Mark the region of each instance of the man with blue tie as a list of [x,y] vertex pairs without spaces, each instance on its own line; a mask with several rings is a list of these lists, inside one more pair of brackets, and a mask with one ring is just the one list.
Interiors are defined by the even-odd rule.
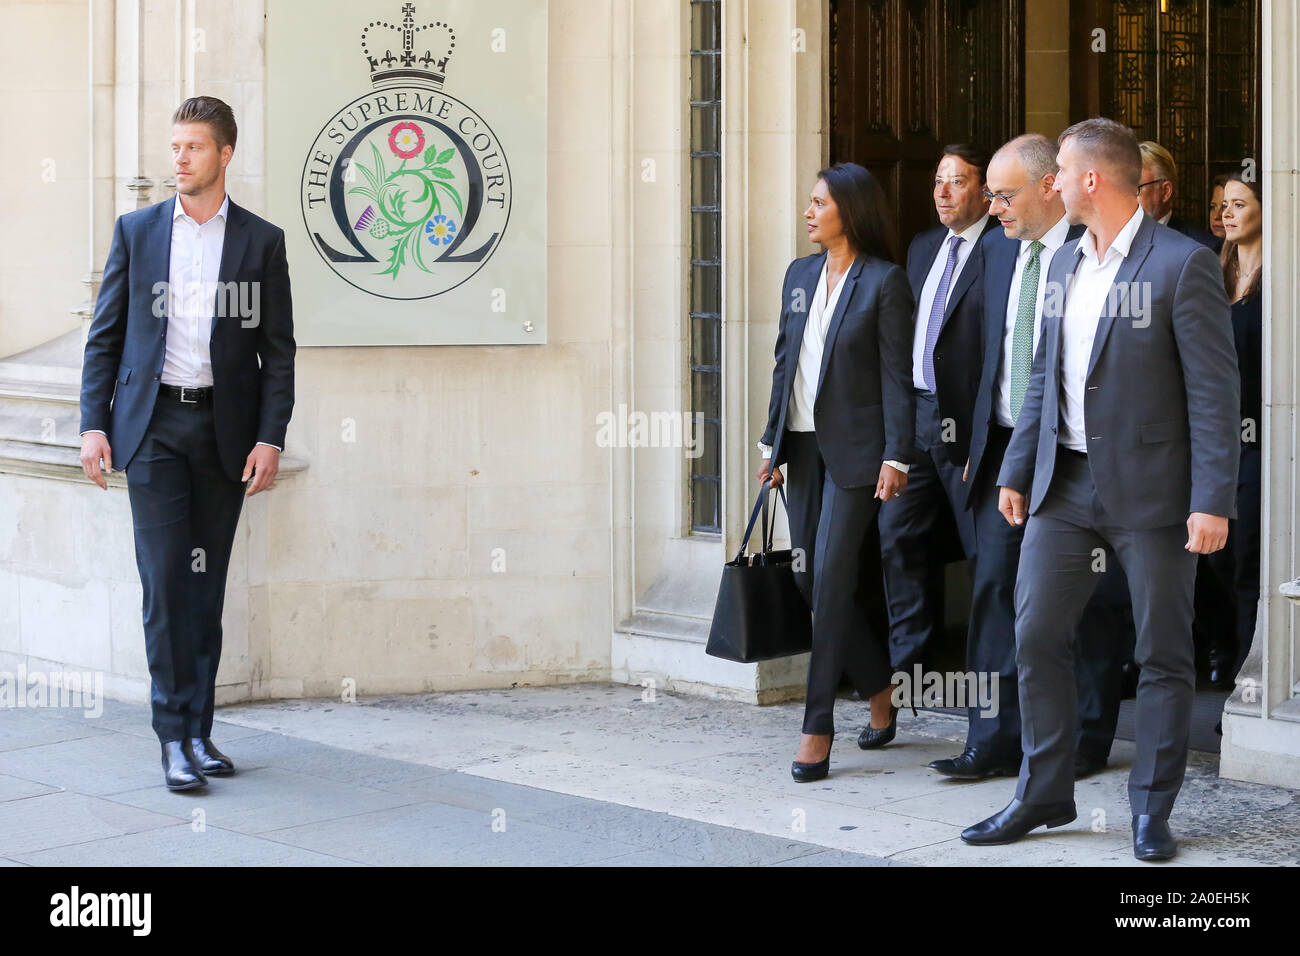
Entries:
[[935,172],[933,197],[941,225],[916,236],[909,247],[906,269],[916,301],[911,377],[916,394],[916,450],[909,472],[906,492],[880,513],[879,526],[885,595],[889,621],[891,665],[897,670],[910,672],[931,645],[939,624],[930,594],[931,582],[942,558],[935,540],[950,521],[955,524],[967,558],[975,554],[974,526],[964,506],[966,496],[961,474],[969,451],[971,417],[980,375],[982,308],[979,283],[984,261],[978,240],[998,222],[987,215],[988,203],[982,193],[988,155],[970,144],[947,145]]
[[161,743],[164,781],[170,791],[205,787],[207,775],[232,775],[235,766],[211,741],[216,679],[221,649],[221,620],[229,559],[243,499],[268,488],[276,476],[294,399],[294,343],[289,279],[283,231],[229,201],[224,175],[238,134],[230,106],[211,96],[188,98],[173,114],[172,150],[177,196],[117,219],[85,351],[80,404],[83,470],[103,489],[115,464],[126,473],[143,595],[142,612],[151,681],[152,725]]
[[1151,219],[1137,202],[1143,160],[1131,128],[1097,117],[1074,125],[1059,136],[1055,184],[1071,221],[1088,229],[1054,256],[1047,276],[1041,336],[1019,416],[998,475],[999,509],[1009,523],[1026,526],[1015,590],[1017,658],[1024,756],[1015,797],[1004,809],[962,832],[963,842],[979,845],[1010,844],[1040,826],[1059,827],[1074,820],[1075,629],[1098,582],[1092,565],[1098,550],[1113,549],[1126,571],[1137,631],[1136,755],[1128,783],[1134,854],[1139,860],[1166,860],[1178,849],[1168,821],[1185,774],[1194,686],[1192,615],[1196,557],[1223,548],[1235,510],[1239,440],[1239,381],[1229,308],[1219,265],[1211,250]]
[[[1024,134],[1001,147],[990,160],[984,194],[1002,227],[984,236],[983,318],[985,323],[983,369],[973,418],[965,504],[974,520],[977,541],[966,664],[970,673],[997,675],[998,701],[994,714],[971,705],[966,746],[958,757],[933,761],[930,768],[951,778],[970,780],[1018,774],[1021,761],[1021,732],[1015,658],[1015,616],[1013,598],[1024,528],[1009,524],[998,511],[999,493],[996,478],[1027,390],[1034,351],[1040,338],[1042,309],[1048,268],[1060,247],[1084,233],[1083,225],[1069,226],[1061,200],[1053,187],[1056,170],[1056,145],[1040,134]],[[1101,554],[1096,565],[1102,580],[1080,625],[1079,652],[1080,731],[1075,775],[1082,778],[1106,765],[1118,712],[1122,637],[1132,632],[1126,584],[1113,554]]]

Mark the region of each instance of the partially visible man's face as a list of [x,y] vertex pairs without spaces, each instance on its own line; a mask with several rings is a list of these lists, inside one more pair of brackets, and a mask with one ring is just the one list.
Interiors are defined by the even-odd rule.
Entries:
[[1061,196],[1066,212],[1067,220],[1071,225],[1082,224],[1092,207],[1091,199],[1086,187],[1092,171],[1075,148],[1072,137],[1067,139],[1058,149],[1057,161],[1059,169],[1054,182],[1053,187]]
[[[1013,154],[999,154],[989,165],[987,176],[987,189],[996,196],[989,206],[990,214],[997,216],[1008,238],[1028,240],[1039,239],[1059,220],[1062,212],[1053,188],[1054,177],[1049,175],[1040,180],[1031,182],[1019,158]],[[998,195],[1011,196],[1011,202],[1007,204],[998,199]]]
[[220,180],[234,150],[228,145],[218,149],[211,126],[202,122],[174,124],[171,146],[177,193],[187,196],[198,196],[210,189]]
[[1154,219],[1159,219],[1171,211],[1173,198],[1173,184],[1162,178],[1160,172],[1149,163],[1143,162],[1140,184],[1147,184],[1142,185],[1138,193],[1139,204]]
[[941,224],[958,233],[962,232],[987,213],[988,205],[982,194],[983,187],[978,169],[956,155],[944,155],[935,173],[934,200]]

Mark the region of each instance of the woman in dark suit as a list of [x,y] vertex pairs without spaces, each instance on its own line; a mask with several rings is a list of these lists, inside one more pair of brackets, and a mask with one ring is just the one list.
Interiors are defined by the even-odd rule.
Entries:
[[1231,305],[1233,331],[1239,365],[1242,427],[1237,492],[1237,518],[1231,521],[1227,546],[1210,558],[1218,558],[1214,568],[1236,602],[1236,652],[1234,665],[1227,677],[1236,677],[1253,642],[1260,587],[1260,563],[1262,462],[1260,439],[1262,432],[1262,191],[1258,181],[1245,181],[1240,172],[1233,172],[1225,181],[1222,213],[1225,241],[1221,254],[1225,288]]
[[800,584],[813,609],[812,642],[802,739],[791,770],[795,781],[808,782],[826,777],[834,731],[833,703],[842,673],[847,672],[862,698],[871,702],[871,722],[858,741],[867,750],[892,741],[896,725],[886,635],[872,628],[858,591],[859,553],[876,520],[878,507],[903,492],[914,441],[914,396],[911,379],[913,297],[904,271],[895,264],[895,238],[883,191],[867,169],[845,162],[821,171],[804,215],[809,238],[825,251],[792,261],[785,275],[768,422],[760,447],[768,454],[758,476],[780,486],[782,463],[791,467],[790,531],[792,547],[805,558]]

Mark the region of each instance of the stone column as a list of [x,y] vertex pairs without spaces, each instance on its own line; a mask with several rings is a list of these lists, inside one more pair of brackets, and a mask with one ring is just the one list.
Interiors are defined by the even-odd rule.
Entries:
[[118,188],[114,195],[114,212],[119,215],[166,198],[160,182],[170,178],[170,156],[168,146],[169,119],[176,106],[179,36],[177,22],[183,11],[180,3],[171,8],[154,7],[145,0],[115,0],[115,34],[112,85],[114,100],[114,173]]
[[114,167],[115,115],[114,111],[116,39],[115,32],[116,0],[90,0],[88,21],[89,39],[89,107],[90,111],[88,224],[90,237],[88,270],[81,280],[87,287],[87,299],[71,311],[82,319],[81,342],[83,347],[88,332],[102,275],[101,269],[109,250],[115,218],[113,197]]
[[1259,159],[1264,196],[1264,328],[1263,499],[1261,553],[1262,584],[1256,633],[1251,650],[1225,708],[1220,772],[1223,777],[1293,787],[1300,786],[1300,686],[1297,682],[1298,634],[1292,604],[1278,588],[1297,574],[1297,517],[1300,513],[1300,488],[1294,479],[1297,444],[1296,394],[1300,356],[1295,330],[1298,316],[1300,249],[1295,231],[1300,212],[1297,196],[1297,181],[1300,164],[1300,127],[1295,108],[1300,89],[1295,68],[1300,25],[1292,0],[1266,0],[1263,7],[1261,58],[1263,98],[1263,156]]

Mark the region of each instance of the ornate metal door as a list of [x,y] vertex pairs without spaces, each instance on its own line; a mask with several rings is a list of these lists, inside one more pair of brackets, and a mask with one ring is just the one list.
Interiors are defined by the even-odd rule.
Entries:
[[[1242,168],[1243,159],[1257,160],[1261,151],[1259,43],[1260,15],[1258,0],[1072,0],[1071,110],[1074,119],[1103,114],[1131,126],[1140,139],[1158,141],[1171,152],[1179,168],[1179,187],[1175,199],[1175,214],[1207,227],[1207,209],[1213,176]],[[1097,50],[1099,38],[1104,41],[1104,50]]]

